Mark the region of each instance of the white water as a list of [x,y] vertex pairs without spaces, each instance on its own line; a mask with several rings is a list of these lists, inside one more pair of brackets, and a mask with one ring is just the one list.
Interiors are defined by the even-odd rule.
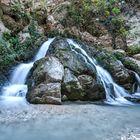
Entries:
[[[106,100],[105,102],[112,105],[131,105],[134,104],[124,98],[127,97],[133,97],[132,95],[131,95],[123,88],[114,82],[110,74],[104,69],[100,66],[98,64],[94,58],[91,58],[81,46],[72,40],[71,39],[67,39],[68,43],[73,46],[72,51],[82,56],[86,63],[87,63],[93,67],[96,70],[97,76],[99,80],[102,84],[104,87],[106,95]],[[25,97],[27,92],[27,86],[25,83],[29,72],[33,66],[34,62],[44,57],[46,57],[45,56],[50,45],[53,42],[54,38],[52,39],[50,39],[43,44],[35,57],[32,62],[28,63],[24,63],[17,66],[12,75],[11,80],[9,86],[5,87],[4,87],[2,92],[4,97],[12,97],[12,101],[14,97]],[[138,83],[138,87],[136,92],[134,95],[134,97],[138,98],[140,98],[140,79],[139,75],[135,73],[135,77],[136,77]],[[81,54],[80,52],[76,50],[80,50]]]
[[130,105],[134,104],[124,98],[125,97],[130,97],[130,96],[125,89],[124,89],[120,86],[116,84],[113,80],[111,76],[107,71],[97,64],[96,60],[90,57],[89,56],[86,52],[86,51],[81,48],[81,46],[72,40],[71,39],[67,39],[68,43],[76,48],[72,50],[74,51],[77,53],[79,53],[75,51],[78,49],[79,50],[80,50],[84,58],[85,60],[86,58],[86,62],[88,62],[94,66],[96,70],[98,78],[99,78],[103,85],[106,93],[106,100],[105,102],[109,104],[116,105]]
[[135,93],[133,95],[134,97],[139,98],[140,98],[140,78],[138,74],[134,72],[137,84],[137,88]]
[[49,47],[52,42],[53,42],[54,38],[50,39],[47,39],[49,40],[45,42],[41,47],[35,57],[33,61],[29,63],[25,63],[18,65],[12,74],[10,82],[10,84],[2,89],[3,96],[8,97],[10,97],[13,101],[13,97],[25,97],[25,96],[27,92],[27,85],[25,83],[29,72],[33,66],[34,62],[44,57],[45,57],[46,54]]

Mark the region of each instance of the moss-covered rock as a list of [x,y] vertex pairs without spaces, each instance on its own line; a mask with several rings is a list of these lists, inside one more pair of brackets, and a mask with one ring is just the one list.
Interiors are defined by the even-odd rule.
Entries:
[[117,57],[116,58],[120,60],[126,68],[132,70],[136,72],[140,75],[140,67],[133,58],[127,57],[122,54],[118,52],[113,54]]
[[130,73],[124,66],[121,61],[117,60],[117,58],[113,55],[110,53],[106,51],[100,51],[96,54],[95,58],[96,57],[98,62],[106,69],[110,72],[115,81],[119,84],[123,86],[127,89],[131,89],[134,82],[133,76]]

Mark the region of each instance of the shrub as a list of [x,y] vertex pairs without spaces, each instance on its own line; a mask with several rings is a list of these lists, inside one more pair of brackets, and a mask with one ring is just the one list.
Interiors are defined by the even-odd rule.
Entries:
[[131,56],[135,54],[136,54],[140,53],[140,47],[138,46],[130,46],[129,48],[128,46],[127,54]]
[[72,1],[70,6],[69,6],[67,10],[68,12],[66,18],[62,20],[62,24],[65,26],[75,26],[82,31],[86,31],[93,35],[98,37],[103,34],[104,34],[103,27],[107,29],[107,31],[111,34],[112,38],[112,47],[115,48],[116,48],[116,39],[119,35],[120,36],[122,40],[124,45],[123,45],[126,50],[127,46],[126,39],[127,31],[125,27],[125,23],[123,17],[121,16],[122,14],[124,2],[119,0],[78,0],[74,1],[76,0]]

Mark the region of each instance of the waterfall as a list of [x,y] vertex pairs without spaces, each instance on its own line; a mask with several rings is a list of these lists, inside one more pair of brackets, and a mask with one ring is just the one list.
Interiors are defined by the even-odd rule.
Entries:
[[[135,75],[136,80],[137,84],[137,88],[135,93],[132,95],[136,98],[140,98],[140,79],[139,75],[135,72],[133,72]],[[135,90],[135,89],[134,88],[134,90]]]
[[44,57],[45,57],[46,54],[49,47],[52,42],[53,42],[54,38],[49,39],[44,43],[43,44],[36,55],[32,62],[28,63],[24,63],[17,66],[13,72],[11,77],[10,84],[8,86],[4,87],[3,86],[2,92],[3,96],[10,97],[8,96],[16,97],[14,96],[19,97],[25,97],[25,96],[27,92],[27,85],[25,83],[29,72],[33,66],[34,62]]
[[81,46],[72,40],[71,39],[67,39],[68,43],[74,47],[72,47],[72,51],[73,51],[77,53],[78,53],[80,52],[76,50],[80,50],[81,54],[82,54],[84,59],[86,59],[85,63],[86,62],[87,62],[91,64],[95,69],[97,74],[98,80],[99,78],[105,90],[106,96],[106,100],[105,102],[109,104],[116,105],[130,105],[134,104],[132,103],[126,99],[124,98],[126,97],[130,97],[130,96],[125,89],[124,89],[120,86],[114,82],[110,74],[104,69],[99,65],[98,64],[94,58],[91,58]]
[[[78,55],[81,55],[86,63],[91,66],[96,73],[97,74],[97,78],[103,86],[106,94],[106,98],[105,103],[113,105],[133,105],[133,103],[127,100],[126,97],[131,98],[140,98],[140,78],[138,74],[134,72],[138,86],[136,91],[137,92],[132,95],[131,95],[122,87],[115,83],[108,71],[101,67],[94,58],[90,57],[84,49],[82,49],[81,45],[77,43],[71,39],[67,39],[67,43],[68,42],[70,46],[72,51]],[[3,97],[22,97],[22,98],[26,96],[27,90],[26,80],[29,72],[33,66],[34,62],[44,57],[46,57],[45,56],[50,45],[53,42],[54,38],[52,38],[45,42],[40,48],[38,52],[32,61],[28,63],[24,63],[17,66],[13,72],[11,77],[10,84],[2,89]]]

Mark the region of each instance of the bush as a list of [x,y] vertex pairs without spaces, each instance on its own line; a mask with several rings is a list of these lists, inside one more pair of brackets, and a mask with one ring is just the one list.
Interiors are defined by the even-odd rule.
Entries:
[[133,56],[132,55],[140,53],[140,47],[138,46],[130,46],[131,47],[128,47],[127,53],[129,56]]
[[125,23],[123,17],[121,16],[123,11],[123,6],[124,8],[125,3],[119,0],[75,0],[73,1],[72,1],[70,6],[69,6],[67,10],[68,12],[66,18],[65,18],[61,21],[64,26],[75,26],[82,31],[86,31],[93,35],[94,36],[98,37],[104,34],[105,32],[106,34],[105,29],[111,34],[112,38],[112,44],[113,48],[116,48],[116,39],[118,36],[121,37],[125,50],[127,47],[126,38],[127,32],[125,27]]
[[2,37],[0,39],[0,71],[4,71],[8,69],[9,67],[22,61],[27,61],[27,60],[32,58],[33,57],[33,53],[37,49],[35,48],[39,46],[34,45],[38,38],[42,37],[41,36],[37,31],[36,24],[35,26],[34,21],[29,27],[29,32],[31,36],[30,38],[26,38],[26,39],[24,42],[20,42],[20,40],[18,36],[11,33],[4,32]]

